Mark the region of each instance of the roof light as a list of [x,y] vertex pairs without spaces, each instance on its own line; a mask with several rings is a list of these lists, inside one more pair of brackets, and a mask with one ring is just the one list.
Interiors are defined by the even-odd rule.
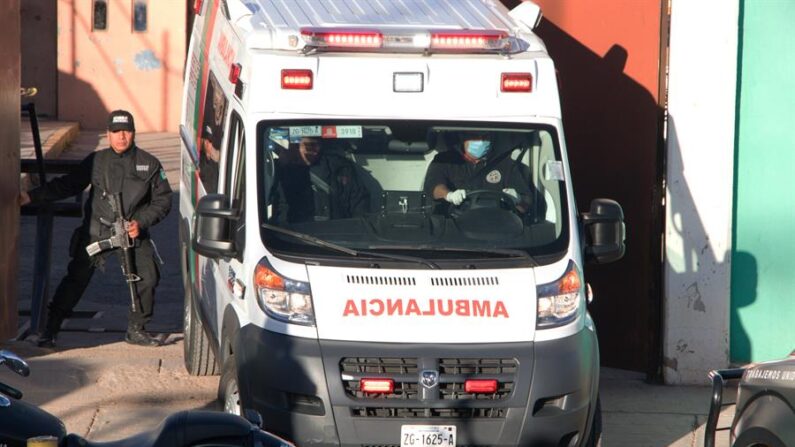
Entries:
[[285,69],[281,71],[281,85],[282,89],[291,89],[308,90],[313,88],[313,74],[311,70],[305,69]]
[[498,388],[497,380],[491,379],[469,379],[465,381],[465,393],[484,394],[492,394],[496,392]]
[[529,73],[502,73],[501,78],[501,92],[532,92],[532,75]]
[[364,378],[360,380],[360,390],[366,393],[377,394],[388,394],[394,392],[394,383],[393,379],[382,379]]
[[482,50],[485,51],[507,49],[510,43],[507,39],[507,32],[495,30],[459,30],[457,31],[435,31],[431,33],[431,41],[430,46],[431,50],[464,51]]
[[237,83],[239,79],[241,72],[242,68],[241,64],[237,63],[233,63],[230,67],[229,80],[233,85]]
[[194,1],[193,10],[196,15],[198,15],[202,12],[201,11],[203,4],[203,0],[196,0]]
[[301,28],[301,35],[308,46],[315,47],[338,48],[356,49],[359,48],[380,48],[383,44],[383,36],[381,32],[375,30],[363,29],[337,29]]

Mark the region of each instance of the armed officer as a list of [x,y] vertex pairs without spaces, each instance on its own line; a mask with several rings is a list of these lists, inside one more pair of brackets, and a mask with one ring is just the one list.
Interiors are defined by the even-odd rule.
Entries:
[[69,249],[71,258],[66,275],[58,286],[50,304],[46,325],[37,342],[38,346],[53,346],[63,320],[69,316],[87,287],[96,267],[103,262],[103,255],[89,256],[85,247],[94,242],[111,237],[110,225],[116,218],[112,209],[109,195],[120,193],[128,236],[134,240],[132,255],[135,272],[141,280],[134,282],[138,300],[137,311],[130,310],[125,342],[138,345],[156,346],[161,343],[145,331],[145,325],[153,316],[154,293],[160,277],[154,257],[156,251],[150,238],[149,229],[166,217],[171,207],[172,191],[160,162],[152,155],[137,147],[134,142],[135,128],[133,115],[123,110],[116,110],[109,114],[107,136],[111,147],[90,154],[71,173],[54,179],[27,193],[21,192],[20,204],[56,201],[78,194],[90,185],[89,196],[85,205],[83,222],[72,235]]

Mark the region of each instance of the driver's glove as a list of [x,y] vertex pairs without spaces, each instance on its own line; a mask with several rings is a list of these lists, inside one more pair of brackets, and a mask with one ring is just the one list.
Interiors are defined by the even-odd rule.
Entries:
[[445,198],[445,200],[457,206],[461,204],[466,198],[466,191],[463,189],[459,189],[454,191],[448,192]]
[[502,190],[503,193],[509,196],[513,199],[514,203],[515,204],[519,204],[520,200],[519,196],[516,190],[512,188],[506,188]]

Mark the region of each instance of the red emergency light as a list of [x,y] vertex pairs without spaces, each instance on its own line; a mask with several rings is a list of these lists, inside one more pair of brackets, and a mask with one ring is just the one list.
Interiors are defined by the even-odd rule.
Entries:
[[230,67],[229,80],[233,85],[236,85],[239,79],[242,69],[242,68],[241,64],[237,63],[233,63]]
[[498,384],[497,380],[491,379],[469,379],[465,381],[465,393],[482,394],[492,394],[496,392],[498,388]]
[[434,50],[453,51],[458,50],[462,51],[481,50],[497,50],[506,48],[510,44],[507,40],[508,36],[506,32],[497,30],[459,30],[455,31],[431,31],[430,49]]
[[386,394],[393,393],[394,389],[394,383],[393,379],[368,378],[360,379],[360,390],[366,393],[373,394]]
[[301,34],[308,46],[316,47],[357,49],[358,48],[380,48],[383,44],[383,35],[380,31],[365,29],[339,29],[301,28]]
[[501,73],[501,92],[532,92],[532,74],[528,73]]
[[313,74],[311,70],[305,69],[285,69],[281,71],[281,85],[282,89],[289,89],[308,90],[313,88]]
[[199,15],[200,15],[203,3],[203,0],[195,0],[193,6],[193,8],[194,14]]

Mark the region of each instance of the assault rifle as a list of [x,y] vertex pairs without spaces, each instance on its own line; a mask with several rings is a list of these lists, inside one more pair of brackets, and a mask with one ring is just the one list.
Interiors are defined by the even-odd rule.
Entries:
[[140,308],[134,282],[142,280],[135,272],[131,250],[134,246],[134,240],[130,238],[127,229],[128,221],[124,219],[121,195],[121,193],[107,194],[114,217],[114,221],[110,222],[100,217],[100,222],[111,228],[111,235],[109,238],[92,243],[87,246],[86,250],[90,257],[108,250],[120,248],[120,262],[123,276],[128,285],[131,298],[131,304],[132,312],[138,312]]

